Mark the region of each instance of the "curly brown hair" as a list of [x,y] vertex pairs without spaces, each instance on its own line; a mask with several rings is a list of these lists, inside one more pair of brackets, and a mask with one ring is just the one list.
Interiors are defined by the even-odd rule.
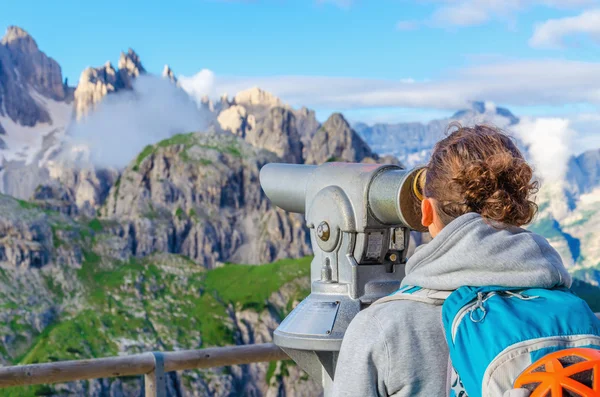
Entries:
[[484,125],[476,125],[472,127],[463,127],[455,122],[449,125],[448,132],[454,128],[458,128],[445,138],[437,143],[426,169],[424,192],[426,197],[433,198],[437,201],[436,209],[443,223],[448,224],[454,219],[469,212],[476,212],[486,219],[501,225],[521,226],[530,223],[537,211],[537,206],[530,196],[538,191],[538,182],[533,179],[533,171],[511,138],[495,127]]

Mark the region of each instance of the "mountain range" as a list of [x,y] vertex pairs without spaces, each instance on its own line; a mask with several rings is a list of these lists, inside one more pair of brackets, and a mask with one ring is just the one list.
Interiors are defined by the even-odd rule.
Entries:
[[460,121],[464,126],[483,122],[490,123],[502,128],[508,128],[519,123],[519,119],[507,109],[495,106],[492,102],[476,102],[471,103],[471,108],[458,111],[448,119],[434,120],[426,124],[416,122],[408,123],[397,123],[393,124],[381,123],[370,125],[363,123],[356,123],[352,126],[374,151],[395,156],[408,166],[412,166],[426,163],[436,142],[444,137],[449,123],[453,121]]
[[[509,110],[480,101],[446,119],[425,123],[350,125],[343,115],[335,112],[322,124],[311,109],[295,109],[277,97],[256,87],[219,100],[204,99],[197,104],[183,91],[170,67],[166,66],[161,77],[149,74],[133,49],[122,53],[116,68],[110,62],[83,70],[76,88],[63,81],[59,64],[39,50],[34,39],[21,28],[11,26],[0,43],[0,336],[0,365],[21,364],[142,352],[270,341],[275,327],[309,291],[310,238],[302,216],[275,209],[259,187],[259,169],[268,162],[315,164],[337,161],[415,165],[424,162],[451,119],[467,123],[486,121],[508,128],[521,122]],[[565,180],[548,186],[539,195],[540,214],[531,227],[550,239],[574,274],[583,280],[576,284],[594,306],[600,294],[600,244],[600,150],[594,150],[570,159]],[[306,396],[318,394],[320,389],[289,361],[186,372],[169,375],[169,395],[216,396],[244,395],[267,396]],[[8,390],[9,396],[52,395],[134,396],[140,393],[140,378],[100,380]],[[153,122],[127,125],[123,132],[109,130],[134,118],[134,113]],[[170,109],[186,121],[164,127],[152,113],[170,121]],[[121,157],[110,156],[126,145],[134,154],[121,163]],[[157,92],[169,96],[160,103],[153,102]],[[177,103],[176,108],[164,109],[168,103]]]

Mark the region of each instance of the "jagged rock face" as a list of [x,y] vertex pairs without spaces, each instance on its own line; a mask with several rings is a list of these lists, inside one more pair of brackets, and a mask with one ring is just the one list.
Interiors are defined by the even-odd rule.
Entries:
[[273,107],[269,112],[268,116],[254,129],[250,129],[246,134],[246,141],[254,146],[266,149],[276,154],[285,162],[292,163],[303,163],[303,147],[297,127],[296,118],[291,110],[279,107]]
[[578,194],[588,193],[600,185],[600,150],[590,150],[576,157],[570,158],[568,166],[568,170],[566,178],[571,190]]
[[400,164],[399,160],[391,155],[381,159],[368,146],[350,127],[341,114],[335,114],[321,127],[315,116],[315,112],[304,107],[298,110],[291,109],[285,106],[272,106],[282,102],[272,95],[261,90],[253,89],[244,92],[241,96],[243,105],[238,104],[239,94],[232,103],[218,114],[217,121],[220,128],[243,138],[253,146],[268,150],[278,155],[284,162],[295,163],[319,164],[331,160],[355,162],[366,162],[392,164]]
[[118,65],[118,70],[114,68],[110,62],[106,62],[102,67],[96,68],[89,67],[82,72],[77,88],[74,93],[75,103],[75,113],[78,120],[82,118],[97,106],[106,95],[117,92],[123,89],[132,89],[134,79],[145,72],[137,54],[131,48],[127,53],[122,53]]
[[256,127],[256,121],[255,116],[251,114],[249,115],[245,107],[238,105],[234,105],[222,111],[218,114],[217,120],[221,128],[243,138],[245,138],[248,131],[253,131]]
[[47,98],[58,101],[69,100],[71,91],[63,83],[61,69],[57,62],[47,56],[39,50],[36,43],[31,36],[21,28],[10,26],[0,42],[0,116],[7,116],[15,122],[22,125],[31,127],[39,123],[47,123],[52,122],[50,115],[38,97]]
[[316,118],[315,111],[310,109],[303,107],[298,110],[295,110],[294,113],[296,120],[296,128],[298,131],[303,147],[303,160],[305,160],[308,155],[308,151],[311,145],[310,145],[313,138],[320,126],[320,124]]
[[118,63],[119,73],[123,86],[128,89],[132,89],[132,83],[133,79],[146,72],[146,71],[142,65],[139,57],[137,53],[130,48],[127,53],[122,52]]
[[38,186],[33,195],[34,200],[45,200],[49,208],[70,215],[83,215],[94,218],[98,209],[106,200],[109,191],[119,176],[118,170],[112,169],[94,168],[93,166],[81,167],[70,164],[51,162],[48,167],[51,180]]
[[118,232],[127,243],[124,248],[139,257],[156,251],[180,253],[209,268],[223,261],[251,263],[267,263],[279,258],[304,256],[312,251],[302,217],[273,208],[261,189],[259,182],[259,170],[265,163],[280,161],[274,154],[248,146],[242,139],[229,134],[191,134],[176,136],[147,150],[144,157],[140,157],[126,169],[110,192],[102,213],[104,217],[117,220],[124,226]]
[[107,62],[104,66],[97,68],[93,68],[89,67],[82,72],[77,88],[74,94],[75,102],[75,111],[77,119],[80,119],[97,106],[104,97],[108,94],[116,91],[122,87],[118,78],[118,73],[111,63]]
[[566,266],[582,269],[574,274],[598,285],[600,281],[597,271],[600,263],[600,247],[598,243],[600,234],[600,202],[598,194],[600,190],[600,151],[596,149],[585,152],[578,156],[572,157],[569,161],[565,181],[546,181],[542,183],[541,188],[536,198],[539,211],[533,223],[528,228],[546,237],[561,256]]
[[209,95],[204,95],[201,99],[200,105],[201,109],[202,109],[211,113],[215,111],[214,103],[212,102],[208,96]]
[[33,200],[42,202],[41,207],[50,210],[65,214],[65,215],[74,217],[78,215],[79,211],[75,202],[76,201],[71,191],[61,184],[56,182],[50,182],[50,183],[39,185],[36,189],[33,196]]
[[306,159],[306,163],[311,164],[321,164],[330,161],[360,162],[366,158],[378,159],[378,157],[351,127],[341,114],[335,113],[324,123],[314,136]]
[[[297,112],[284,107],[258,108],[258,115],[249,112],[246,107],[236,104],[220,112],[217,119],[220,128],[243,138],[253,146],[271,151],[279,156],[284,162],[299,163],[304,163],[305,152],[303,142],[310,142],[310,138],[316,130],[318,123],[314,117],[314,112],[303,109]],[[249,108],[257,111],[256,106]]]
[[21,269],[40,268],[52,262],[68,263],[73,264],[80,260],[80,252],[71,252],[55,250],[59,237],[68,238],[71,234],[67,227],[57,226],[52,225],[69,225],[73,223],[70,219],[59,214],[47,214],[34,204],[22,202],[8,196],[0,195],[0,245],[0,262],[13,268]]
[[165,65],[162,73],[162,77],[165,78],[169,79],[172,82],[176,84],[177,83],[177,79],[172,69],[167,65]]
[[9,51],[13,66],[18,72],[22,81],[44,96],[59,101],[65,99],[66,95],[65,88],[62,79],[61,69],[57,62],[40,51],[34,39],[25,31],[18,27],[10,26],[0,43]]
[[16,122],[26,126],[33,126],[39,122],[50,122],[50,117],[47,111],[37,102],[33,98],[28,90],[23,88],[28,86],[21,79],[13,63],[11,51],[3,44],[0,44],[0,115],[9,117]]
[[234,97],[234,103],[245,106],[261,106],[269,108],[282,106],[283,104],[281,100],[272,94],[261,89],[257,87],[256,87],[240,92]]

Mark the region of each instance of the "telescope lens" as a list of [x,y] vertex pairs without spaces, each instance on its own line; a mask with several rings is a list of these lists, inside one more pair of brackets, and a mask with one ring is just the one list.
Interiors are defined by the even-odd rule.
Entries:
[[424,197],[424,188],[426,176],[426,168],[420,168],[422,169],[418,170],[416,175],[414,179],[413,180],[413,192],[415,195],[418,201],[423,201]]

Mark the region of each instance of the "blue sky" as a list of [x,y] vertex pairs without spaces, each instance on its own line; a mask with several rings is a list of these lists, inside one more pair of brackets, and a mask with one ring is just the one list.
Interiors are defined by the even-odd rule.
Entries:
[[101,65],[108,60],[116,64],[121,50],[133,47],[150,73],[159,73],[167,62],[177,74],[192,78],[203,69],[198,86],[216,96],[226,90],[230,94],[249,85],[261,85],[295,105],[306,105],[317,109],[321,118],[331,111],[342,110],[353,119],[396,121],[425,120],[449,114],[469,100],[491,100],[516,110],[518,114],[573,116],[582,113],[596,113],[600,95],[600,65],[598,42],[600,38],[600,5],[597,0],[274,0],[238,1],[199,0],[163,2],[138,0],[103,4],[76,0],[46,1],[4,0],[0,17],[0,26],[18,25],[30,32],[42,50],[59,62],[70,84],[75,85],[84,67]]

